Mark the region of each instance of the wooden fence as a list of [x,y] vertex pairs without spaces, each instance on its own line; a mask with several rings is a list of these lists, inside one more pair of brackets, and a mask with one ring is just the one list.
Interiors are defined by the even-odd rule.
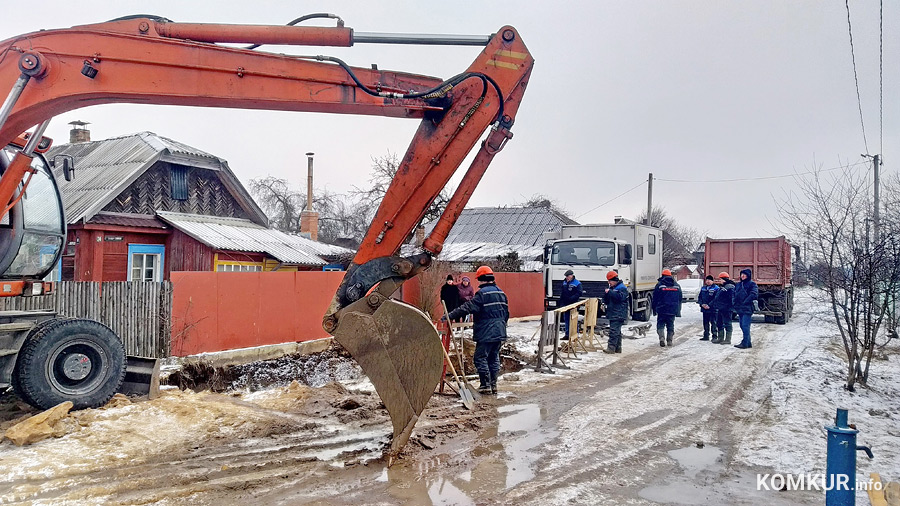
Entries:
[[49,295],[30,297],[0,297],[0,310],[53,310],[62,316],[96,320],[110,327],[122,340],[128,355],[161,358],[170,356],[172,288],[171,282],[68,282],[57,282],[55,292]]

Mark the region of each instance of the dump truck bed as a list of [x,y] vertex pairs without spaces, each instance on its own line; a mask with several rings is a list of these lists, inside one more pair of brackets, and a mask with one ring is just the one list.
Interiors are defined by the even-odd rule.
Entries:
[[715,276],[724,271],[729,273],[733,279],[738,280],[740,271],[747,268],[752,269],[754,281],[759,285],[773,285],[787,288],[791,286],[792,262],[792,252],[791,243],[783,236],[772,238],[749,238],[719,239],[707,238],[705,245],[705,273]]

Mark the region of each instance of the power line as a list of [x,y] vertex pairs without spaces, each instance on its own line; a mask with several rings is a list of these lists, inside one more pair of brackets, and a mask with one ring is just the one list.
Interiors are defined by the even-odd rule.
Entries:
[[883,71],[883,0],[881,0],[879,4],[879,84],[879,97],[880,131],[880,144],[879,153],[883,153]]
[[680,183],[722,183],[767,180],[789,178],[799,176],[850,168],[863,164],[867,164],[867,161],[859,161],[849,165],[804,172],[770,176],[765,176],[750,178],[737,178],[729,179],[707,180],[696,180],[670,179],[654,177],[654,179],[658,181]]
[[631,188],[607,201],[602,203],[595,207],[575,217],[576,220],[587,214],[588,214],[614,201],[619,198],[624,196],[629,193],[643,185],[648,181],[644,180],[639,183]]
[[845,0],[845,4],[847,12],[848,29],[854,77],[856,88],[856,92],[859,112],[866,153],[870,152],[867,145],[867,140],[863,118],[863,114],[861,106],[861,102],[857,70],[855,59],[855,54],[852,33],[852,29],[850,17],[849,0]]

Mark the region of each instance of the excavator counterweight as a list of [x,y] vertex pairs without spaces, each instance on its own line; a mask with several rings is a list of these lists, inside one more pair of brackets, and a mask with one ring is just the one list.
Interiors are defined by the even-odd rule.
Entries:
[[[399,454],[440,379],[444,354],[430,316],[390,297],[402,284],[428,268],[495,154],[507,143],[534,61],[515,29],[507,25],[491,36],[401,35],[353,32],[337,16],[316,14],[295,21],[324,17],[338,20],[336,27],[268,26],[175,23],[163,18],[132,16],[98,24],[31,33],[0,42],[0,84],[10,90],[0,110],[0,146],[10,145],[11,159],[0,157],[0,200],[13,226],[21,226],[22,199],[34,174],[45,178],[50,171],[35,169],[35,141],[26,146],[9,144],[33,125],[45,125],[55,115],[86,106],[109,103],[138,103],[358,114],[420,119],[420,125],[323,320],[323,327],[352,354],[373,383],[391,415],[394,430],[390,455]],[[260,44],[312,46],[351,46],[355,43],[398,43],[480,45],[485,46],[467,70],[448,79],[350,66],[330,56],[293,56],[257,50]],[[466,157],[490,130],[420,254],[405,258],[398,256],[399,249]],[[10,270],[24,246],[21,232],[0,235],[0,279],[39,280],[46,274],[46,266],[36,266],[31,273]],[[0,366],[0,383],[29,382],[13,356]],[[64,225],[51,236],[57,259],[65,232]],[[222,46],[218,43],[254,44],[243,48]],[[96,379],[97,388],[116,389]],[[105,390],[91,395],[102,400]]]

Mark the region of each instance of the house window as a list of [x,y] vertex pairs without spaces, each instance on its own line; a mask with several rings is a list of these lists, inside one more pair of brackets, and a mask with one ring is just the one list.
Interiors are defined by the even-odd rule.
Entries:
[[164,255],[164,246],[160,245],[147,245],[129,244],[128,249],[128,281],[146,281],[161,282],[163,279]]
[[649,234],[648,237],[648,254],[651,255],[655,255],[656,253],[656,236],[653,234]]
[[219,272],[262,272],[262,264],[248,263],[220,263],[217,264],[216,271]]

